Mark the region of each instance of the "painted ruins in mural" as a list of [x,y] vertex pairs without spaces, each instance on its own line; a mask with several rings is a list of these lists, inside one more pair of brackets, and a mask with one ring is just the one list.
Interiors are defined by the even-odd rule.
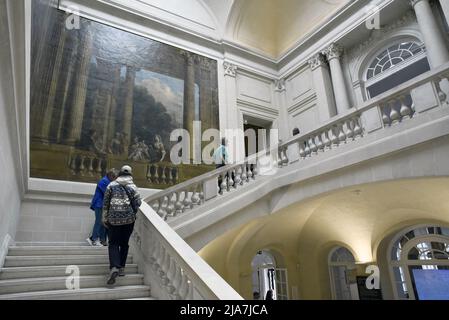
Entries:
[[[202,131],[219,127],[217,69],[216,61],[137,35],[82,18],[79,30],[68,30],[65,24],[67,13],[53,9],[49,12],[37,12],[32,16],[41,17],[46,16],[52,23],[43,23],[37,18],[33,21],[31,103],[30,121],[31,127],[31,177],[86,182],[96,182],[107,168],[117,168],[128,162],[135,169],[135,180],[140,187],[163,188],[189,179],[212,169],[212,167],[203,165],[173,165],[170,161],[170,149],[175,142],[170,142],[170,134],[174,129],[183,128],[192,133],[192,121],[202,120]],[[33,10],[40,10],[37,4]]]

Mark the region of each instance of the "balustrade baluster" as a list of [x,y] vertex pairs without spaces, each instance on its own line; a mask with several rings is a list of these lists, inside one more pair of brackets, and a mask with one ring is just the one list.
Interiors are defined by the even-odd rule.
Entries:
[[316,153],[317,153],[318,149],[315,143],[315,139],[313,136],[309,138],[309,144],[311,152]]
[[159,178],[158,167],[156,166],[154,166],[154,170],[153,183],[155,184],[159,184]]
[[243,171],[242,174],[242,178],[241,185],[243,185],[246,181],[247,183],[248,178],[246,164],[244,164],[241,166]]
[[240,185],[242,180],[241,177],[242,173],[242,169],[239,165],[235,171],[234,187],[237,188],[239,184]]
[[174,193],[170,193],[167,198],[168,204],[166,209],[167,213],[169,216],[173,216],[175,211],[175,200],[173,200]]
[[72,157],[74,156],[72,156],[70,163],[71,174],[74,175],[76,175],[76,156]]
[[230,191],[231,189],[234,185],[234,181],[232,177],[233,173],[233,170],[228,170],[230,171],[227,171],[228,178],[227,180],[228,182],[227,187],[227,191]]
[[448,95],[441,89],[441,81],[447,81],[449,80],[445,77],[443,76],[434,82],[436,91],[437,91],[438,97],[441,104],[447,106],[449,105]]
[[319,151],[323,151],[324,149],[324,145],[322,139],[322,133],[319,133],[317,136],[317,141],[318,141],[316,145]]
[[175,293],[176,289],[175,285],[174,287],[174,282],[176,274],[176,262],[170,255],[169,260],[169,265],[167,275],[168,280],[168,284],[167,289],[169,294],[172,295]]
[[188,208],[192,209],[191,208],[193,207],[192,202],[189,198],[189,191],[187,190],[186,189],[184,198],[183,202],[184,206],[184,211]]
[[85,156],[80,156],[80,166],[79,168],[81,176],[85,176],[85,166],[84,164],[85,160]]
[[400,120],[402,121],[412,118],[412,109],[406,103],[406,96],[402,96],[399,98],[401,102],[400,115],[402,119]]
[[252,167],[253,179],[255,179],[256,175],[257,177],[258,171],[257,163],[253,163],[255,164],[252,164]]
[[192,206],[199,205],[200,198],[198,193],[197,190],[198,186],[196,184],[193,189],[192,198],[191,196],[192,208],[194,207]]
[[299,154],[301,158],[305,158],[306,156],[305,148],[304,147],[304,143],[303,141],[299,141],[298,144],[299,150]]
[[389,117],[392,125],[399,122],[400,118],[400,113],[396,110],[395,105],[396,100],[391,100],[393,101],[389,102],[391,110],[390,111]]
[[248,182],[252,179],[250,178],[253,178],[253,173],[251,167],[252,166],[248,163],[245,163],[245,167],[247,167],[247,180]]
[[346,143],[346,134],[344,132],[343,124],[339,124],[341,125],[338,125],[339,134],[338,136],[338,140],[342,143]]
[[165,184],[166,180],[166,170],[165,170],[166,168],[165,167],[161,167],[161,171],[160,182],[161,184]]
[[354,140],[353,122],[353,121],[354,120],[350,119],[348,120],[347,120],[345,124],[346,124],[346,129],[345,134],[348,140]]
[[327,130],[325,131],[324,132],[324,138],[323,143],[325,147],[326,151],[327,150],[331,149],[332,142],[329,138],[328,130]]
[[339,144],[339,140],[336,134],[335,133],[335,129],[339,129],[337,127],[333,127],[330,129],[331,133],[331,141],[333,145],[338,146]]
[[311,154],[311,150],[308,142],[306,141],[304,141],[305,147],[305,154],[306,156],[310,156]]
[[94,158],[92,157],[90,158],[89,159],[88,172],[88,176],[91,177],[95,176],[94,175],[93,173],[94,171],[93,164]]
[[174,215],[176,216],[183,213],[184,206],[180,199],[181,199],[181,195],[183,192],[184,191],[180,191],[176,192],[175,212]]
[[360,125],[360,119],[361,118],[357,117],[353,119],[354,123],[354,130],[353,128],[354,135],[355,140],[358,137],[362,137],[362,135],[363,131],[361,126]]

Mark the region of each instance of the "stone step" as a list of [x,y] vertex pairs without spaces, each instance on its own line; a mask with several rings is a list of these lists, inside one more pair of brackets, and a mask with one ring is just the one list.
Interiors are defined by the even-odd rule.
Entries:
[[150,297],[144,297],[140,298],[135,298],[121,299],[122,300],[151,300],[156,301],[157,299]]
[[[24,292],[28,292],[60,290],[68,289],[66,282],[68,278],[66,277],[49,277],[47,278],[33,278],[23,279],[1,280],[0,283],[0,295]],[[79,281],[80,289],[100,287],[106,286],[107,275],[96,275],[94,276],[80,276]],[[143,285],[143,275],[135,274],[129,274],[124,277],[117,277],[116,286],[120,286]]]
[[87,246],[13,246],[9,248],[7,256],[34,256],[39,255],[43,256],[58,255],[72,255],[70,254],[79,255],[108,255],[108,247],[94,247],[85,245]]
[[[67,276],[69,274],[66,273],[67,267],[65,266],[37,266],[33,267],[12,267],[2,268],[0,271],[0,280],[27,278],[59,277]],[[109,271],[109,264],[102,264],[100,265],[79,265],[80,274],[81,276],[94,275],[106,275]],[[126,274],[134,274],[138,272],[137,264],[127,264],[126,269]]]
[[[7,256],[5,259],[4,267],[16,267],[39,266],[54,266],[83,265],[104,264],[108,264],[109,260],[108,255],[65,255],[57,256],[52,255],[48,256]],[[132,263],[134,258],[130,255],[127,260],[127,263]]]
[[56,290],[50,291],[28,292],[0,295],[0,300],[111,300],[141,298],[150,297],[150,286],[136,285],[134,286],[120,286],[112,288],[103,287],[82,289],[78,290]]

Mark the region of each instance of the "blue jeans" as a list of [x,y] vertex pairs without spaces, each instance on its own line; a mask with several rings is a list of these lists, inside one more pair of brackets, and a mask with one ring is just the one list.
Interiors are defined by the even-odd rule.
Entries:
[[102,221],[102,208],[95,208],[95,222],[92,233],[91,239],[95,241],[95,240],[99,240],[105,242],[106,240],[107,233],[107,229],[103,226]]

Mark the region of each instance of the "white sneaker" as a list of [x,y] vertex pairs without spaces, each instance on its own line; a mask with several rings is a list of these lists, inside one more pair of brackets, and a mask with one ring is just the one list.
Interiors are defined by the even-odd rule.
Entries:
[[99,247],[103,247],[103,246],[100,241],[101,240],[96,240],[93,245],[94,246]]
[[90,246],[94,246],[94,243],[90,237],[85,240],[89,243]]

